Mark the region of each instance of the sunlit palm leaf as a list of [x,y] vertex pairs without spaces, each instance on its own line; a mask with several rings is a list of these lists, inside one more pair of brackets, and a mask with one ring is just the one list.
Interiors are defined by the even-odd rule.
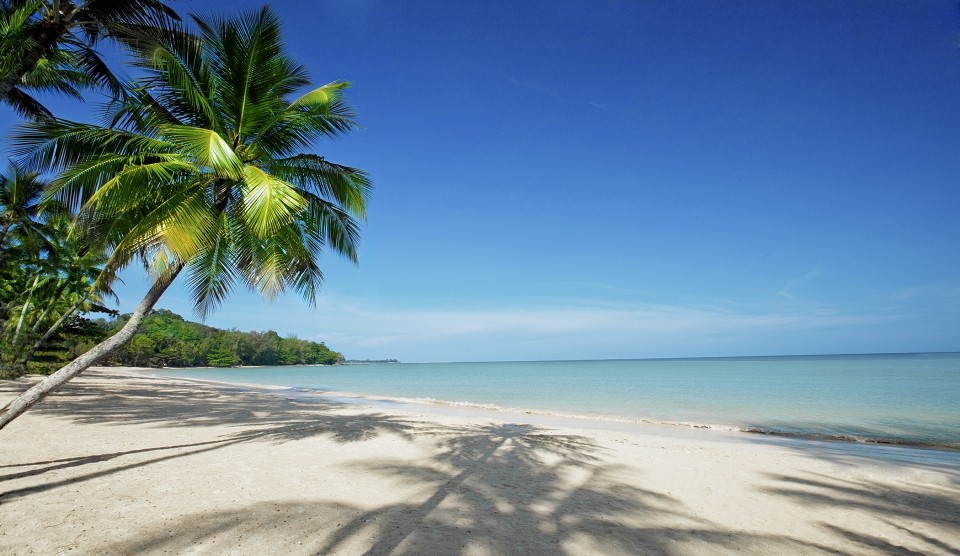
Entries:
[[301,211],[305,204],[305,200],[292,185],[269,174],[254,166],[246,166],[244,170],[244,182],[242,210],[242,216],[253,232],[260,238],[266,238],[299,217]]
[[140,257],[160,275],[184,262],[197,313],[204,317],[221,304],[235,284],[246,284],[270,300],[292,287],[312,304],[324,279],[318,261],[325,248],[356,261],[360,235],[357,218],[363,219],[372,186],[364,172],[311,154],[313,142],[357,127],[352,112],[341,97],[348,83],[338,81],[290,98],[307,84],[304,70],[283,53],[277,19],[266,9],[233,19],[197,20],[201,42],[185,34],[141,38],[132,43],[144,75],[106,114],[115,127],[108,129],[62,121],[29,125],[14,141],[17,149],[35,163],[64,172],[56,184],[55,196],[81,211],[76,224],[90,240],[112,248],[107,268],[114,272]]
[[365,217],[366,203],[372,191],[372,185],[368,177],[360,170],[330,162],[320,156],[311,154],[302,154],[297,156],[275,160],[271,165],[271,171],[280,178],[296,184],[299,188],[313,193],[320,197],[336,201],[340,206],[361,218]]
[[187,155],[196,161],[198,166],[207,168],[216,175],[236,180],[241,179],[244,174],[244,165],[230,146],[216,131],[194,127],[185,126],[165,125],[160,132],[170,141],[175,149]]
[[236,279],[234,244],[231,240],[227,217],[222,216],[218,221],[209,240],[192,260],[187,268],[188,274],[188,284],[196,304],[197,313],[204,318],[224,301]]

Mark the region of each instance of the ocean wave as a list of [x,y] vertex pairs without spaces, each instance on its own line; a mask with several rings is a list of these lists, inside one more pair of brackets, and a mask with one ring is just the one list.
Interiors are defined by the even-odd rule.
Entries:
[[561,419],[614,423],[633,425],[649,425],[676,428],[718,431],[808,440],[943,449],[960,451],[960,443],[944,442],[898,437],[881,434],[853,434],[842,432],[807,431],[769,426],[727,424],[683,421],[651,418],[642,418],[566,412],[536,408],[501,406],[496,404],[457,400],[447,400],[428,397],[392,397],[297,387],[290,389],[305,394],[317,395],[327,398],[333,397],[354,403],[370,402],[375,403],[401,404],[473,409],[507,414],[543,416]]
[[956,451],[960,451],[960,443],[930,441],[882,435],[873,436],[844,433],[840,432],[836,433],[814,432],[751,426],[736,427],[737,432],[770,436],[800,439],[882,445],[944,449]]
[[649,425],[682,429],[709,430],[795,439],[952,450],[960,452],[960,443],[911,438],[894,436],[877,431],[858,430],[855,434],[842,431],[833,432],[806,430],[798,430],[794,428],[752,424],[746,425],[692,422],[650,418],[641,418],[568,412],[535,408],[501,406],[496,404],[459,400],[447,400],[428,397],[395,397],[294,386],[283,386],[255,383],[245,383],[158,374],[155,375],[180,380],[220,385],[236,390],[242,389],[263,391],[279,395],[296,394],[292,399],[315,397],[340,400],[346,403],[400,404],[470,409],[508,414],[541,416],[568,420],[635,425]]

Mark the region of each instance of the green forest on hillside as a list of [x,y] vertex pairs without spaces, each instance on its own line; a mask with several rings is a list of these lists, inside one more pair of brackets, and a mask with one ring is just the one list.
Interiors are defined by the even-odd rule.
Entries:
[[[127,344],[119,348],[99,364],[110,366],[185,367],[229,367],[245,365],[264,365],[268,366],[334,364],[343,363],[344,355],[328,348],[325,344],[291,337],[281,337],[276,331],[248,332],[220,329],[189,321],[170,310],[155,310],[146,317],[139,330]],[[122,315],[113,320],[78,318],[38,352],[29,365],[29,372],[45,372],[53,370],[102,339],[113,334],[126,323],[130,315]]]
[[[128,344],[117,350],[105,363],[113,365],[187,367],[203,366],[228,367],[243,365],[273,365],[336,364],[343,360],[343,355],[330,349],[324,344],[292,337],[282,338],[276,331],[256,332],[243,332],[236,330],[223,330],[184,320],[181,316],[167,310],[156,310],[146,317],[140,329]],[[126,317],[122,316],[110,323],[106,333],[111,335],[126,322]]]

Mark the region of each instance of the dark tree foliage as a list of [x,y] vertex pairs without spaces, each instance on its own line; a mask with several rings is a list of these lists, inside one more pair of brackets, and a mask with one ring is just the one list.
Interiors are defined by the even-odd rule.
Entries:
[[95,313],[116,314],[102,304],[106,299],[114,297],[108,282],[97,283],[108,255],[70,234],[70,216],[56,202],[41,203],[46,183],[37,175],[11,163],[4,174],[0,174],[0,378],[13,378],[31,372],[49,372],[80,353],[78,346],[91,347],[102,338],[102,328],[90,329],[83,315]]
[[24,116],[32,118],[50,118],[54,116],[32,95],[38,92],[59,93],[83,101],[80,90],[93,87],[108,91],[117,98],[123,94],[120,81],[105,63],[97,49],[99,42],[104,38],[131,49],[145,40],[150,40],[167,21],[179,21],[179,16],[165,4],[156,0],[0,0],[0,104],[5,104]]
[[[106,363],[114,365],[161,367],[195,367],[199,366],[230,367],[242,365],[307,365],[340,363],[344,358],[341,354],[330,349],[324,344],[291,337],[283,338],[273,331],[259,332],[243,332],[236,330],[223,330],[184,320],[181,316],[170,311],[161,309],[153,312],[145,318],[141,327],[128,344],[118,349]],[[121,327],[126,321],[127,316],[122,316],[107,326],[106,333],[111,334]]]

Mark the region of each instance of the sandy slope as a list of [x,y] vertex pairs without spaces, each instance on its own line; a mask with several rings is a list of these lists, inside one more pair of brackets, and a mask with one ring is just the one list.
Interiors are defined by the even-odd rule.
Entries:
[[[233,554],[679,554],[960,553],[960,453],[763,439],[754,436],[664,429],[604,430],[498,422],[496,413],[486,417],[422,414],[292,400],[263,392],[150,377],[121,370],[93,370],[0,432],[0,554],[110,553]],[[28,385],[25,381],[0,383],[0,404]]]

